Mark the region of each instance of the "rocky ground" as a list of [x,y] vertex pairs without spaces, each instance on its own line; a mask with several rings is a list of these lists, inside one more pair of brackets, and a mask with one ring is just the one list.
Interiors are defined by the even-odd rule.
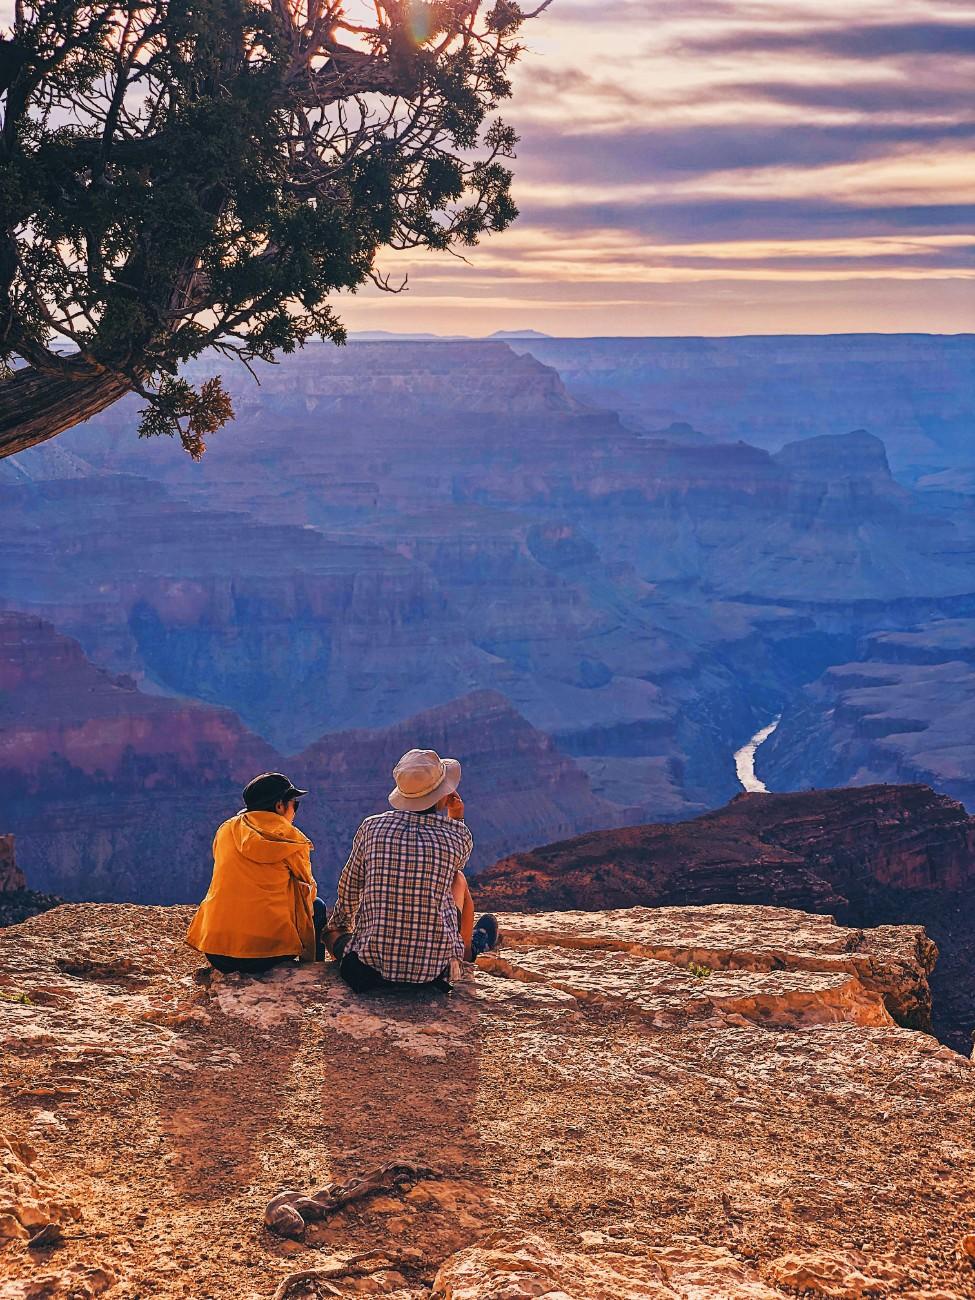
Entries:
[[[930,979],[936,1034],[959,1052],[970,1053],[975,1017],[971,991],[975,985],[975,947],[970,940],[975,921],[975,820],[960,803],[923,785],[879,786],[771,794],[740,794],[726,806],[690,821],[599,831],[508,857],[479,875],[476,895],[489,910],[591,909],[721,903],[767,904],[828,913],[853,926],[923,925],[941,955]],[[929,1028],[931,1021],[924,1017],[908,1022],[914,1027]]]
[[[289,968],[257,980],[212,975],[181,942],[188,910],[87,904],[63,906],[0,933],[0,1130],[0,1296],[2,1300],[109,1299],[290,1300],[370,1294],[405,1300],[433,1295],[454,1300],[776,1300],[797,1295],[938,1300],[975,1296],[974,1066],[929,1036],[893,1023],[916,1012],[932,953],[922,932],[905,926],[862,932],[786,908],[723,906],[506,916],[507,943],[448,997],[352,996],[328,967]],[[385,1187],[312,1220],[296,1240],[264,1227],[267,1202],[285,1188],[341,1202],[351,1180],[388,1165]]]

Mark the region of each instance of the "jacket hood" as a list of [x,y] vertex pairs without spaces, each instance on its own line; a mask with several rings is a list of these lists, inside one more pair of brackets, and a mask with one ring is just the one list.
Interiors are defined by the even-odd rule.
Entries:
[[260,864],[271,864],[285,860],[303,847],[310,851],[314,847],[308,837],[277,813],[264,811],[241,811],[231,822],[231,830],[237,849],[243,857]]

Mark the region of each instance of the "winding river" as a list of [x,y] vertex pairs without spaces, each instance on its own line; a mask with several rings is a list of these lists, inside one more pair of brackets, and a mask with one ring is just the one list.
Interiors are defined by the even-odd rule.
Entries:
[[735,768],[739,781],[746,792],[768,792],[766,785],[755,774],[755,757],[758,747],[768,739],[776,729],[781,719],[781,714],[759,731],[743,746],[734,753]]

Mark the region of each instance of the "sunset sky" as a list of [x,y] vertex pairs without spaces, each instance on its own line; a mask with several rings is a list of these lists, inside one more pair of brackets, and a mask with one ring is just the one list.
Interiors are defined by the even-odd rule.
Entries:
[[[975,0],[646,0],[554,0],[549,9],[523,29],[529,49],[515,71],[515,94],[503,113],[520,133],[514,192],[522,214],[512,228],[469,252],[466,263],[445,255],[383,255],[379,269],[393,277],[409,272],[409,291],[394,297],[370,288],[335,302],[349,329],[484,334],[499,329],[534,328],[555,334],[711,334],[864,331],[975,331]],[[12,0],[0,0],[0,22],[12,17]]]
[[530,50],[515,74],[516,93],[504,114],[521,132],[515,192],[522,214],[515,226],[471,252],[468,266],[445,257],[383,258],[384,271],[410,270],[410,291],[392,299],[372,291],[339,301],[349,328],[481,333],[528,326],[556,334],[723,334],[868,330],[954,332],[975,329],[975,164],[975,0],[771,0],[739,3],[711,0],[556,0],[547,12],[525,28]]

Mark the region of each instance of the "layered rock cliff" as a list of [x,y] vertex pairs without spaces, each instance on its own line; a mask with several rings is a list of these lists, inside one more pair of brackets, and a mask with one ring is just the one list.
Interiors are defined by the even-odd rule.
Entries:
[[[391,1300],[524,1300],[545,1295],[581,1300],[787,1300],[791,1296],[960,1300],[974,1294],[975,1202],[970,1174],[975,1073],[971,1062],[891,1017],[923,985],[931,948],[916,926],[862,932],[787,909],[742,906],[503,916],[507,942],[449,997],[352,996],[328,965],[285,969],[256,980],[204,973],[180,940],[188,910],[69,905],[0,934],[0,1034],[5,1064],[0,1103],[0,1285],[6,1300],[207,1297],[211,1300],[306,1300],[376,1294]],[[283,1237],[265,1227],[265,1210],[287,1188],[300,1209]]]
[[636,905],[770,902],[834,913],[850,923],[864,925],[909,921],[923,923],[943,953],[934,979],[936,1028],[956,1045],[968,1049],[975,1020],[971,1002],[975,965],[970,937],[975,915],[975,821],[960,804],[923,786],[873,786],[860,788],[737,797],[728,806],[689,822],[638,826],[588,835],[502,860],[480,876],[477,896],[485,907],[596,909]]
[[[197,467],[166,445],[136,439],[133,412],[124,404],[66,436],[66,457],[25,454],[0,490],[0,602],[42,615],[79,640],[93,661],[150,687],[230,708],[274,747],[291,753],[331,731],[385,726],[474,690],[496,690],[585,767],[600,794],[614,802],[640,804],[644,817],[681,817],[728,799],[736,788],[730,753],[828,667],[857,659],[862,637],[915,625],[921,618],[972,613],[970,512],[893,482],[877,433],[847,433],[863,420],[856,386],[839,390],[851,409],[841,425],[775,453],[734,439],[711,445],[675,427],[643,435],[611,410],[579,406],[556,371],[497,342],[319,345],[262,371],[260,388],[242,371],[228,375],[239,414]],[[686,382],[695,384],[695,347],[680,362]],[[768,419],[792,428],[772,402]]]
[[13,835],[0,835],[0,894],[18,891],[27,887],[22,871],[17,867],[15,853],[15,839]]
[[904,630],[879,632],[866,638],[856,661],[834,665],[803,690],[785,714],[779,728],[762,752],[763,769],[774,788],[789,789],[810,781],[818,785],[864,784],[879,781],[925,781],[975,809],[975,772],[969,751],[975,728],[975,618],[935,619]]
[[595,796],[585,772],[496,693],[476,692],[386,729],[331,734],[303,753],[284,755],[247,730],[231,712],[189,700],[148,694],[129,678],[95,667],[76,644],[40,619],[0,612],[0,781],[5,791],[3,823],[18,835],[22,862],[33,886],[68,898],[171,903],[198,900],[207,889],[212,862],[210,847],[215,827],[239,808],[241,787],[259,771],[284,770],[313,794],[302,807],[302,825],[316,844],[315,871],[322,890],[333,888],[360,819],[384,808],[393,766],[404,750],[419,745],[463,756],[465,792],[477,812],[474,871],[507,852],[598,825],[613,825],[627,819],[624,808]]
[[[296,770],[326,798],[342,849],[351,843],[351,834],[363,816],[386,809],[390,784],[385,777],[406,750],[420,744],[446,755],[463,755],[463,796],[468,805],[477,848],[473,871],[490,861],[494,846],[507,842],[538,843],[551,836],[555,828],[622,823],[628,810],[594,796],[589,780],[579,766],[558,751],[550,739],[535,729],[499,693],[477,692],[458,700],[449,706],[427,711],[401,724],[375,731],[330,734],[295,758]],[[321,862],[324,881],[334,878]]]
[[863,425],[886,439],[899,467],[942,467],[967,457],[973,411],[971,378],[975,357],[974,336],[850,335],[800,337],[539,339],[511,340],[511,347],[558,369],[573,394],[615,408],[647,429],[673,419],[689,421],[715,437],[745,440],[774,450],[791,439],[838,433]]

